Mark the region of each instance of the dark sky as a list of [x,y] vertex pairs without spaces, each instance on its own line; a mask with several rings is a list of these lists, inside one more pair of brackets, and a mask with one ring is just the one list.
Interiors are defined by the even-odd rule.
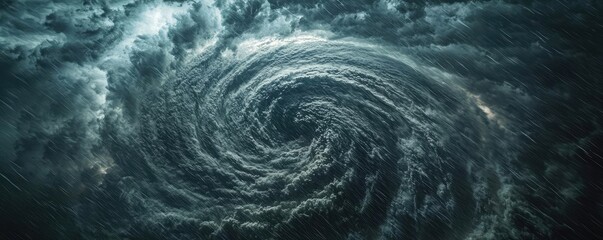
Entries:
[[23,1],[9,0],[0,4],[0,239],[192,239],[593,239],[603,235],[603,150],[603,105],[603,1],[416,1],[380,0],[150,1]]

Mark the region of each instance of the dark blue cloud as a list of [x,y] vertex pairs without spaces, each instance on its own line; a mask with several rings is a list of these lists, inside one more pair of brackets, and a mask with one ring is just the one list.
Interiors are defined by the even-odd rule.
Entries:
[[[360,1],[144,1],[6,1],[0,4],[0,169],[0,203],[2,237],[53,238],[105,237],[110,238],[214,238],[218,239],[315,238],[441,238],[460,239],[469,237],[498,239],[585,238],[601,235],[601,151],[602,53],[602,4],[597,1],[413,1],[374,0]],[[379,69],[389,66],[389,56],[399,61],[399,69],[441,85],[429,88],[422,81],[405,92],[424,112],[413,121],[430,120],[432,125],[406,127],[422,134],[417,142],[380,139],[395,127],[401,131],[400,119],[383,117],[400,109],[378,112],[385,107],[378,101],[352,109],[354,101],[341,105],[351,94],[388,96],[396,105],[404,101],[395,93],[402,83],[367,87],[375,92],[352,87],[340,95],[339,83],[320,85],[339,77],[349,79],[377,74],[375,83],[398,74]],[[307,141],[315,144],[311,155],[353,160],[342,165],[314,160],[303,166],[294,165],[305,158],[290,149],[273,149],[282,141]],[[307,75],[318,74],[313,85],[253,85],[280,76],[284,82],[303,69]],[[393,163],[391,176],[381,164],[372,165],[358,159],[382,159],[384,163],[409,156],[419,164]],[[384,122],[385,128],[346,122],[348,107],[366,122]],[[265,119],[256,126],[250,120],[275,110],[283,119]],[[341,155],[344,148],[327,140],[338,139],[357,150]],[[279,42],[311,36],[295,50],[296,40],[280,47]],[[281,175],[272,172],[278,167],[302,171]],[[438,159],[449,164],[440,168],[430,163]],[[258,142],[236,142],[242,135]],[[259,162],[271,160],[270,172]],[[262,139],[276,131],[281,138]],[[340,67],[331,69],[326,59]],[[368,133],[349,129],[373,129]],[[344,136],[336,139],[331,130]],[[357,139],[352,144],[340,139]],[[340,124],[348,128],[329,129]],[[274,154],[291,151],[289,156]],[[251,111],[254,106],[266,111]]]

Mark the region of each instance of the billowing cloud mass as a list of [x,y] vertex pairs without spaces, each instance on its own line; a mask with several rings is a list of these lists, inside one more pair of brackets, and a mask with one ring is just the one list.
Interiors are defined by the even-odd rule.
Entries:
[[603,4],[599,1],[511,1],[318,0],[78,1],[8,1],[0,3],[0,237],[10,239],[593,239],[602,235],[603,168],[602,164],[603,66]]

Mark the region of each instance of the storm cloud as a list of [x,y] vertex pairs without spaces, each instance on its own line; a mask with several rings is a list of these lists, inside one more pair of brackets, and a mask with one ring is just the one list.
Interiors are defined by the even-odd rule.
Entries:
[[586,239],[602,235],[601,121],[603,96],[602,2],[596,1],[396,1],[392,0],[334,1],[267,0],[261,1],[130,1],[6,1],[0,4],[0,97],[0,236],[10,239],[68,238],[157,239]]

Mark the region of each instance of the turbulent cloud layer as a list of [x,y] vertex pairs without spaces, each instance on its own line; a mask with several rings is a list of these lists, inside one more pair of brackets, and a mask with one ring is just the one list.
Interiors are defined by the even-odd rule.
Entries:
[[131,1],[63,1],[59,2],[11,1],[0,3],[0,175],[1,237],[12,238],[256,239],[582,239],[601,235],[601,155],[602,50],[599,41],[603,36],[602,4],[597,1],[368,1]]

